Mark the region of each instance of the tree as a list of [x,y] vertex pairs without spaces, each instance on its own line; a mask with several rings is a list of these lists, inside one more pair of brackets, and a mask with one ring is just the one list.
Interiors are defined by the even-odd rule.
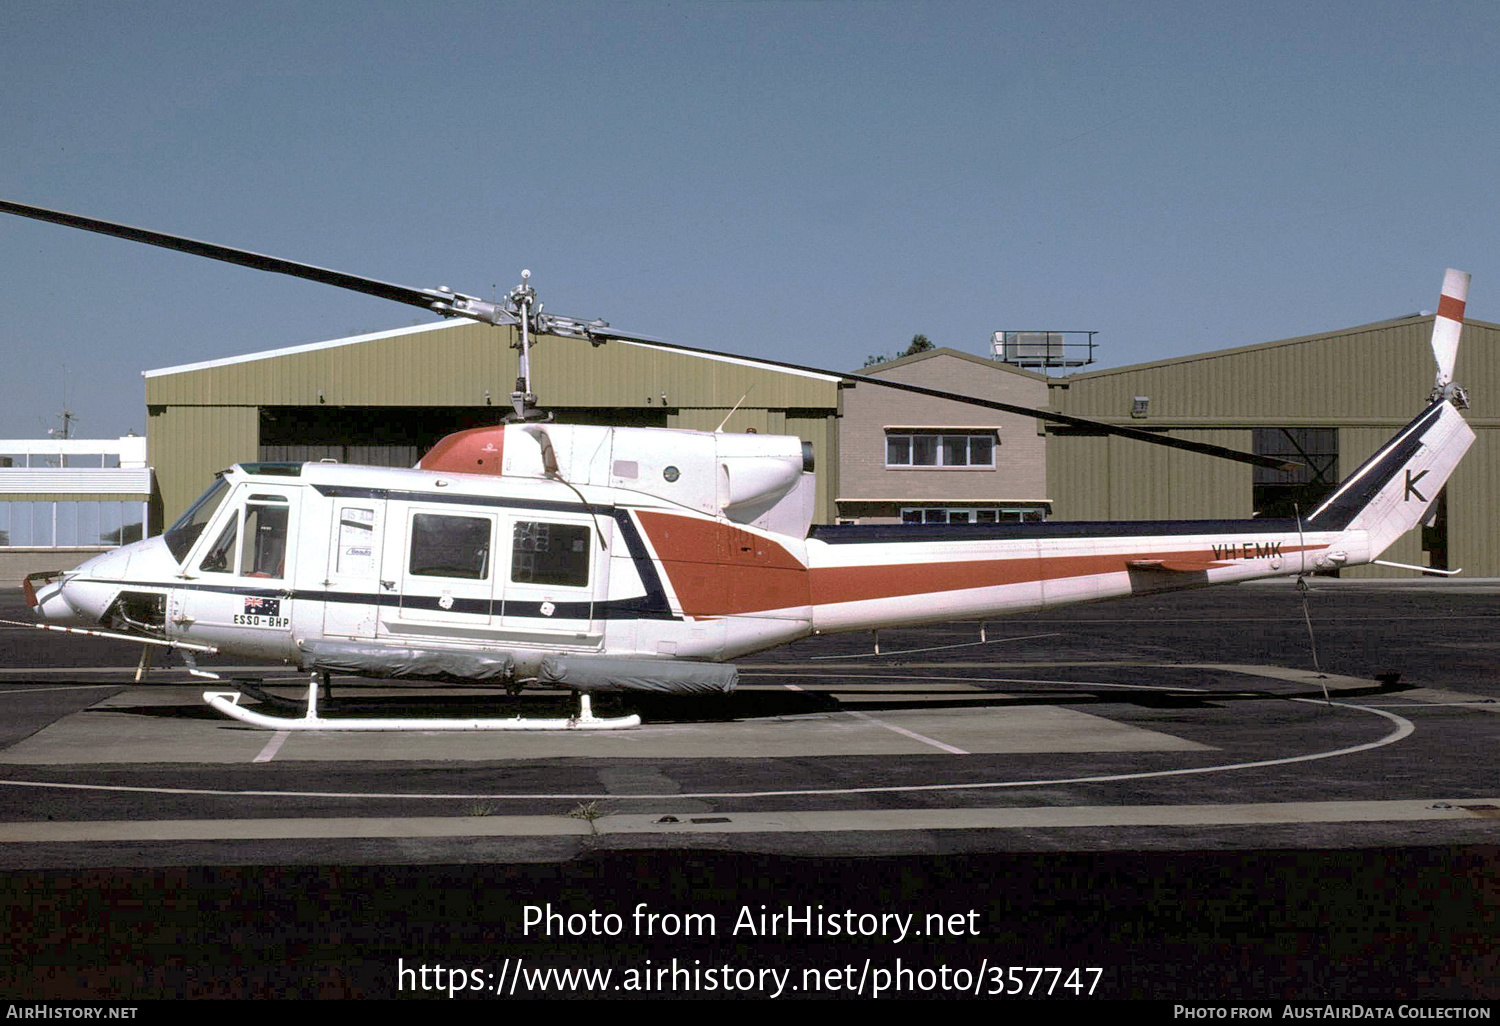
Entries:
[[930,340],[924,334],[918,333],[913,336],[911,343],[907,349],[900,355],[904,357],[913,355],[933,349],[934,347]]
[[901,358],[932,350],[934,346],[925,334],[919,333],[913,336],[911,343],[905,350],[893,356],[886,354],[874,354],[867,356],[863,366],[868,367]]

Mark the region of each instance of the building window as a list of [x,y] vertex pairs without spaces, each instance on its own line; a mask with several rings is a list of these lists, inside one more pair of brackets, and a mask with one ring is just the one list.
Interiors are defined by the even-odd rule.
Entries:
[[1039,522],[1045,519],[1045,510],[1034,507],[906,507],[901,509],[901,519],[903,524],[983,524],[1025,522]]
[[959,433],[947,433],[932,431],[888,432],[886,436],[886,467],[994,468],[994,452],[997,441],[996,431]]
[[141,540],[146,504],[140,501],[88,500],[62,500],[22,501],[0,500],[0,547],[109,547]]

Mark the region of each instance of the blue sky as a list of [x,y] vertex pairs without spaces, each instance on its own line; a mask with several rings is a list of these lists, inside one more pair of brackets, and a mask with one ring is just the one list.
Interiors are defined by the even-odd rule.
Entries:
[[[1433,308],[1445,266],[1473,272],[1470,316],[1499,321],[1500,3],[442,3],[72,3],[7,0],[0,13],[0,196],[231,245],[413,286],[445,285],[485,297],[507,290],[526,266],[548,309],[686,343],[843,369],[905,346],[915,332],[977,354],[997,328],[1098,329],[1101,365],[1117,365],[1315,332]],[[0,437],[35,437],[54,425],[65,395],[87,437],[144,429],[142,370],[419,323],[421,313],[379,300],[8,216],[0,219]]]

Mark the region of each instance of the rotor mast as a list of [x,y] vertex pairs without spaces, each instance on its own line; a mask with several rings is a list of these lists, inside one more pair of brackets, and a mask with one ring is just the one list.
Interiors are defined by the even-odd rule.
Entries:
[[[531,386],[529,351],[536,338],[544,334],[588,340],[597,347],[607,339],[598,335],[599,329],[608,328],[608,323],[602,320],[583,321],[575,318],[545,314],[530,283],[531,271],[523,268],[520,283],[507,293],[504,311],[506,319],[488,321],[495,324],[514,323],[518,329],[517,338],[511,345],[518,350],[518,376],[511,397],[513,412],[505,417],[507,423],[521,423],[551,419],[551,414],[536,408],[537,397]],[[432,309],[447,316],[474,316],[466,310],[439,307],[436,303]]]
[[507,296],[508,307],[516,314],[518,326],[518,338],[514,345],[519,349],[518,376],[511,397],[514,412],[506,417],[506,422],[517,423],[550,418],[535,408],[536,396],[531,390],[529,360],[530,336],[536,292],[528,285],[531,273],[527,268],[521,271],[521,283],[512,289]]

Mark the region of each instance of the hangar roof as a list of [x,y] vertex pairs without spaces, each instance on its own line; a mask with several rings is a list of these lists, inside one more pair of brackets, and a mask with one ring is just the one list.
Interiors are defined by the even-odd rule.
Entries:
[[[1064,376],[1051,378],[1053,382],[1077,382],[1091,379],[1232,356],[1270,351],[1285,347],[1314,343],[1338,337],[1418,324],[1431,325],[1434,315],[1429,312],[1388,319],[1371,323],[1266,342],[1256,343],[1096,370],[1075,372]],[[1468,318],[1464,325],[1466,329],[1471,327],[1500,330],[1500,325]]]
[[[1212,427],[1283,423],[1387,423],[1404,421],[1425,402],[1433,381],[1433,359],[1430,344],[1433,316],[1425,314],[1275,341],[1051,378],[1052,405],[1068,414],[1143,427],[1193,426]],[[1500,407],[1500,325],[1470,319],[1465,323],[1455,376],[1469,391],[1475,404],[1469,419],[1493,417]],[[1131,417],[1135,396],[1150,396],[1149,417],[1144,421]]]
[[1017,375],[1039,381],[1049,380],[1045,375],[997,360],[944,346],[940,346],[911,355],[894,358],[866,366],[855,372],[863,375],[878,376],[892,370],[900,369],[938,357],[956,358],[989,369]]

